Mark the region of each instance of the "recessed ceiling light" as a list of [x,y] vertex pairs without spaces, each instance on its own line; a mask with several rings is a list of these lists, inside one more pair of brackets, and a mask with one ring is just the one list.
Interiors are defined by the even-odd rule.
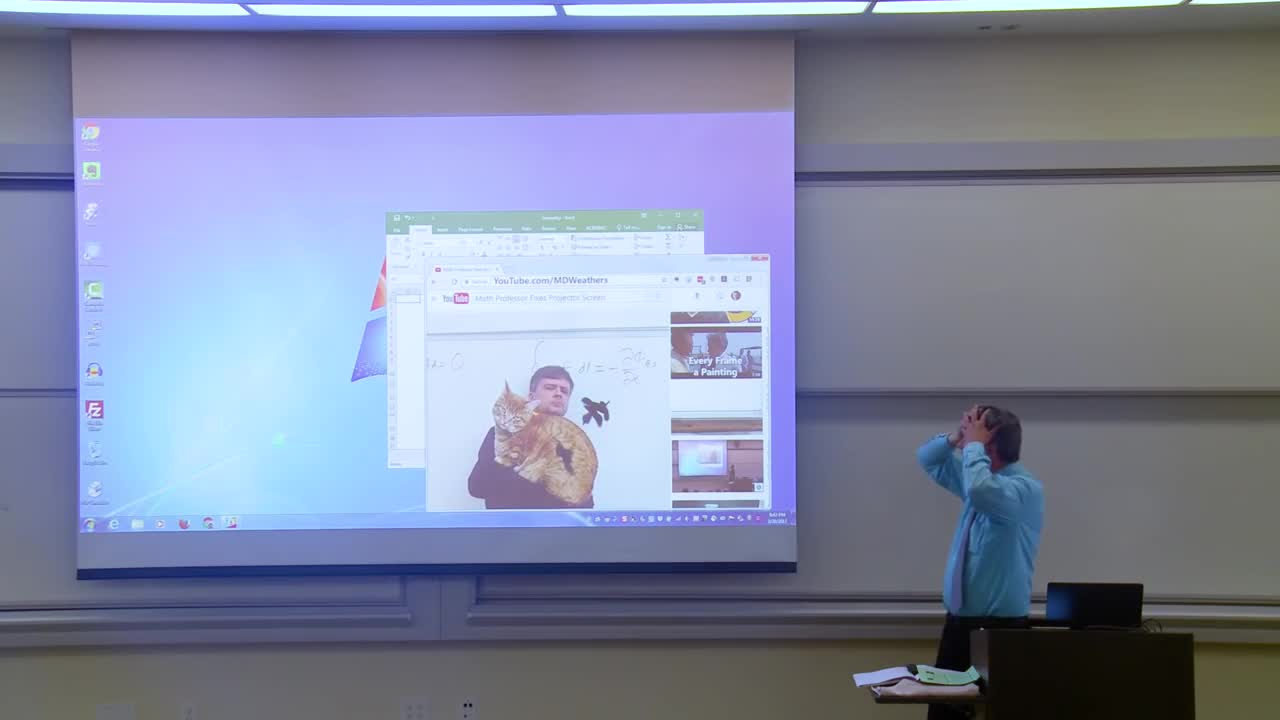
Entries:
[[746,16],[842,15],[863,13],[870,3],[866,2],[702,2],[666,3],[562,4],[565,15],[588,17],[723,17]]
[[0,13],[60,14],[75,15],[138,16],[248,16],[248,12],[238,4],[227,2],[142,2],[79,0],[0,0]]
[[434,4],[430,5],[394,4],[367,5],[355,4],[248,4],[249,8],[256,14],[267,16],[310,17],[435,18],[495,18],[554,17],[557,13],[554,5],[511,4]]
[[873,7],[873,13],[883,14],[900,13],[924,14],[933,13],[991,12],[996,12],[1112,9],[1169,6],[1182,4],[1182,0],[965,0],[881,0]]
[[1246,4],[1280,4],[1280,0],[1191,0],[1191,4],[1196,5],[1223,5]]

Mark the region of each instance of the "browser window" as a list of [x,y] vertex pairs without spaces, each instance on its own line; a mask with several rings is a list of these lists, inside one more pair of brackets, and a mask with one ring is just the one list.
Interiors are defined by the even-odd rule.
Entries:
[[768,478],[769,262],[764,255],[672,256],[652,257],[503,258],[491,263],[449,259],[428,264],[423,292],[426,324],[424,349],[426,510],[577,509],[584,510],[769,509],[771,491]]

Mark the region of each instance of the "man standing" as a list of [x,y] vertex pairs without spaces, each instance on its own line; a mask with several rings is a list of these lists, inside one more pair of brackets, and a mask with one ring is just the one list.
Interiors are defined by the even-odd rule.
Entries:
[[[469,492],[473,497],[484,499],[486,509],[535,509],[590,508],[595,505],[590,495],[580,505],[571,505],[548,492],[543,485],[533,483],[522,477],[513,469],[497,462],[495,455],[495,430],[490,428],[478,452],[478,457],[468,480]],[[537,412],[552,415],[562,416],[566,414],[574,386],[572,378],[565,368],[558,366],[544,366],[535,371],[529,385],[529,400],[538,400]]]
[[[944,580],[944,602],[947,614],[936,662],[937,667],[965,671],[971,666],[970,631],[983,627],[1025,626],[1029,611],[1032,582],[1043,520],[1043,491],[1041,483],[1020,463],[1022,429],[1018,417],[1008,410],[992,406],[976,406],[965,413],[958,429],[947,435],[938,435],[918,449],[918,462],[935,482],[962,500],[963,506],[952,542]],[[966,716],[957,706],[932,705],[929,711],[929,720],[943,720]]]

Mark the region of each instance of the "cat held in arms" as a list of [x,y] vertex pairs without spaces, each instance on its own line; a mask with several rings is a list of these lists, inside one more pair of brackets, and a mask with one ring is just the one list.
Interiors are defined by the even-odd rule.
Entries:
[[588,435],[570,419],[536,412],[538,401],[525,398],[511,391],[509,385],[504,383],[504,389],[493,407],[495,430],[495,461],[511,469],[531,483],[542,484],[549,493],[571,505],[578,505],[591,496],[598,469],[597,453]]

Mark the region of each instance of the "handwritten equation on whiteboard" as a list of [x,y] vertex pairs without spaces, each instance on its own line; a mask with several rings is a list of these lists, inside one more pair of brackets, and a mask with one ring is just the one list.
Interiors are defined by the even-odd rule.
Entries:
[[622,345],[604,358],[585,359],[570,357],[557,357],[555,353],[544,348],[544,341],[539,341],[534,348],[531,372],[546,365],[560,365],[578,378],[590,375],[612,376],[620,380],[623,385],[639,385],[645,370],[651,370],[657,366],[657,360],[644,350],[630,345]]
[[465,368],[465,355],[461,352],[455,352],[450,355],[439,357],[427,357],[426,367],[429,371],[438,370],[459,371]]

